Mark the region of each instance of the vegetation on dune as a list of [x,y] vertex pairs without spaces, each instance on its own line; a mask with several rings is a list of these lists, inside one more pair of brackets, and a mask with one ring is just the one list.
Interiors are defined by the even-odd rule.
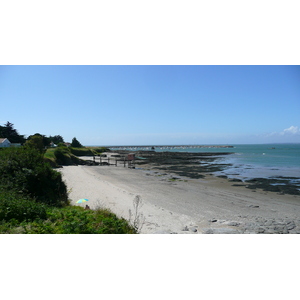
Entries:
[[11,142],[21,143],[25,145],[18,148],[0,148],[0,233],[57,233],[66,234],[73,233],[77,234],[108,233],[134,233],[138,231],[124,219],[118,218],[107,209],[85,210],[84,208],[70,205],[68,198],[67,188],[60,173],[52,168],[60,165],[79,164],[83,162],[76,155],[96,155],[108,149],[105,148],[66,147],[61,136],[54,136],[56,142],[59,142],[58,147],[52,148],[46,148],[54,141],[38,133],[31,136],[26,140],[24,136],[20,136],[9,121],[5,126],[0,126],[0,137],[12,136]]
[[[137,231],[124,219],[117,218],[116,215],[105,209],[90,210],[86,210],[82,207],[74,206],[67,206],[63,208],[58,208],[49,206],[41,207],[35,207],[35,209],[29,209],[22,203],[23,207],[17,210],[11,205],[9,208],[10,211],[15,211],[20,212],[9,215],[7,214],[5,219],[0,216],[0,233],[12,233],[35,234],[133,234]],[[0,210],[3,211],[8,210],[5,201],[4,203],[0,196]],[[25,218],[20,217],[25,210],[31,213],[31,217]],[[28,200],[28,207],[30,203]]]
[[45,153],[44,156],[45,160],[49,162],[50,163],[52,167],[57,167],[60,165],[79,165],[87,163],[79,158],[77,157],[79,156],[94,156],[99,155],[103,152],[109,151],[110,150],[104,147],[84,147],[78,148],[72,147],[68,147],[64,144],[60,143],[57,148],[48,148]]
[[45,163],[43,156],[38,150],[29,147],[22,147],[20,148],[16,148],[2,149],[0,152],[0,163],[1,185],[6,187],[9,190],[15,190],[22,194],[27,195],[37,200],[35,201],[53,205],[65,205],[68,201],[67,188],[63,181],[60,173],[52,169],[49,164]]
[[47,216],[46,211],[46,204],[36,202],[35,200],[26,195],[18,193],[15,191],[9,191],[3,188],[3,185],[0,189],[0,219],[2,222],[8,222],[12,221],[15,223],[19,223],[25,221],[32,221],[36,219],[44,220]]

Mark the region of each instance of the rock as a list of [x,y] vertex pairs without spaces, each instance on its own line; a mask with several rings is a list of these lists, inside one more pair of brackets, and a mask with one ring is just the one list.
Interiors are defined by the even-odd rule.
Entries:
[[275,225],[273,229],[274,229],[275,233],[279,234],[283,234],[285,230],[285,226],[279,225]]
[[273,221],[271,220],[266,220],[265,224],[263,225],[267,226],[271,226],[273,223]]
[[289,232],[287,228],[287,226],[284,226],[283,230],[283,234],[288,234]]
[[186,226],[181,230],[184,231],[189,231],[188,227]]
[[156,234],[171,234],[176,233],[169,230],[160,230],[153,233]]
[[193,232],[197,232],[197,228],[195,227],[191,227],[190,226],[189,231]]
[[259,206],[257,205],[251,205],[248,207],[253,208],[259,208]]
[[265,229],[261,227],[257,227],[259,228],[256,228],[255,232],[259,234],[260,233],[264,233],[265,231]]
[[229,226],[238,226],[241,224],[238,222],[232,221],[227,224]]
[[210,222],[217,222],[217,219],[212,219],[210,220],[208,221]]
[[[240,179],[235,178],[231,179],[228,181],[233,182],[244,182]],[[236,174],[234,175],[238,175],[240,174]]]
[[287,229],[290,230],[294,229],[296,226],[294,221],[291,221],[287,223]]
[[209,234],[236,234],[241,233],[237,230],[232,228],[211,228],[206,230],[202,233]]
[[213,229],[209,228],[211,229],[204,230],[204,232],[202,233],[207,234],[213,234],[214,233]]

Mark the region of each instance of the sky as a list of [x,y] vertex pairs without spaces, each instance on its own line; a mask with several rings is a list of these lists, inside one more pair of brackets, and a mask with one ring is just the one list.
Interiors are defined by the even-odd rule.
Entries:
[[84,145],[166,145],[189,144],[220,144],[300,142],[300,66],[247,65],[104,65],[1,65],[0,70],[0,95],[1,113],[0,124],[4,125],[8,121],[13,123],[18,132],[27,136],[37,133],[47,135],[61,135],[67,141],[71,141],[74,136]]

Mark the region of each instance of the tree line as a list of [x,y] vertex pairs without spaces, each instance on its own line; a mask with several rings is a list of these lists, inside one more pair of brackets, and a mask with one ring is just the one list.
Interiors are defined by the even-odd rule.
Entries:
[[[26,144],[26,145],[35,147],[42,150],[48,147],[53,143],[53,144],[57,145],[61,143],[65,143],[64,138],[60,135],[48,136],[38,133],[31,135],[27,138],[25,138],[25,135],[21,135],[14,127],[14,124],[8,121],[7,122],[7,123],[2,126],[0,124],[0,138],[6,138],[12,143]],[[72,140],[71,146],[73,147],[77,147],[78,148],[83,147],[81,143],[74,137]]]

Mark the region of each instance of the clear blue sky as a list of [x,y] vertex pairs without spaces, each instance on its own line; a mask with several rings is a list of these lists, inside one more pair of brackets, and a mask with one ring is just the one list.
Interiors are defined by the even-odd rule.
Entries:
[[163,144],[228,144],[249,143],[300,142],[300,66],[138,66],[11,66],[5,65],[0,67],[0,97],[1,111],[0,124],[4,125],[6,121],[13,123],[20,134],[30,135],[36,133],[48,135],[62,135],[66,141],[71,141],[74,136],[84,145],[140,145]]

